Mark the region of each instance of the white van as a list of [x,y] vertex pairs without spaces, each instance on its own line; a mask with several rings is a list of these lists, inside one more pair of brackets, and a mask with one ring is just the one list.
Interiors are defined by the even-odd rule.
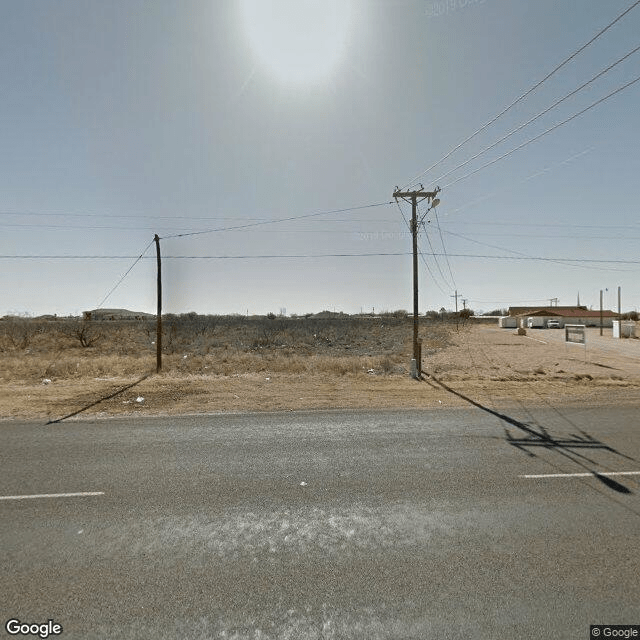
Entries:
[[545,323],[543,318],[537,317],[529,317],[527,320],[527,328],[543,328],[545,327]]

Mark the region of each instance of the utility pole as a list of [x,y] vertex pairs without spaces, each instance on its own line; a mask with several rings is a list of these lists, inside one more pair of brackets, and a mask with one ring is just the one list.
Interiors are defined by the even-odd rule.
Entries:
[[463,309],[466,310],[466,307],[467,299],[462,298],[464,299],[462,299],[463,305]]
[[156,372],[159,373],[162,367],[162,296],[161,273],[161,265],[160,242],[159,236],[155,233],[154,240],[156,245],[157,261],[157,324],[156,347]]
[[600,336],[604,335],[603,334],[603,290],[600,290]]
[[455,309],[456,315],[458,312],[458,297],[461,297],[461,294],[458,294],[457,290],[455,290],[455,295],[449,297],[454,297],[455,299]]
[[418,340],[418,318],[419,314],[418,303],[418,246],[417,239],[418,231],[417,208],[417,203],[425,199],[433,203],[432,206],[437,205],[438,201],[435,200],[440,188],[438,187],[433,191],[425,191],[420,184],[420,189],[412,191],[401,191],[396,187],[393,196],[396,200],[399,198],[411,203],[412,207],[411,229],[412,237],[413,263],[413,357],[411,371],[412,378],[421,379],[421,357],[420,348]]
[[618,286],[618,319],[620,322],[621,318],[621,286]]

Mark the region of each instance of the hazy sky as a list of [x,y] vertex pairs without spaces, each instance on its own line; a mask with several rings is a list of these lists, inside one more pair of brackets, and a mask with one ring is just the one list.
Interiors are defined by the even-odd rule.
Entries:
[[[327,212],[391,202],[395,185],[403,187],[544,77],[628,7],[633,0],[426,0],[251,1],[181,0],[0,0],[0,315],[16,312],[72,314],[97,307],[146,247],[147,252],[103,305],[154,312],[156,291],[154,233],[162,236],[164,303],[166,312],[244,313],[412,309],[411,239],[396,203],[332,213]],[[624,310],[640,307],[640,226],[637,188],[640,177],[640,81],[549,134],[471,176],[457,180],[576,113],[640,75],[640,51],[502,143],[447,176],[443,176],[640,45],[640,4],[530,95],[419,180],[428,189],[441,185],[441,203],[421,234],[420,309],[453,308],[455,289],[477,310],[559,298],[560,304],[599,305],[599,289],[605,289],[605,307],[617,307],[617,287],[621,285]],[[298,217],[292,220],[174,238],[166,236]],[[94,256],[82,258],[19,258],[15,256]],[[538,259],[585,260],[565,263]]]

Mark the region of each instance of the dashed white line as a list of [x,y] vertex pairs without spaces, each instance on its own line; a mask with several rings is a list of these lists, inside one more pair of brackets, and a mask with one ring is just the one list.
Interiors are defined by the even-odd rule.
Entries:
[[[560,473],[554,474],[530,474],[517,476],[521,478],[532,479],[557,478],[587,477],[593,477],[596,472],[584,472],[582,473],[568,473],[564,474]],[[640,471],[621,471],[619,472],[597,472],[597,474],[601,476],[636,475],[640,475]]]
[[50,498],[82,497],[87,496],[93,496],[104,495],[104,492],[77,492],[73,493],[44,494],[21,495],[5,496],[0,496],[0,500],[22,500],[27,499]]

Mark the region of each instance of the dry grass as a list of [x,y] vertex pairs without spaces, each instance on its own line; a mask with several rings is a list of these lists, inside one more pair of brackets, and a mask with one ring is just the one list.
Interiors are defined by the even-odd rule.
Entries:
[[[87,414],[151,414],[337,408],[398,408],[464,405],[464,401],[428,383],[418,383],[408,378],[411,344],[411,319],[394,317],[278,318],[206,317],[189,316],[165,320],[163,370],[126,391],[90,408]],[[0,418],[60,417],[91,404],[155,371],[155,325],[151,322],[94,322],[83,325],[79,320],[53,321],[0,320]],[[599,362],[584,362],[572,352],[488,325],[458,327],[438,321],[421,320],[424,371],[477,400],[503,403],[526,402],[636,402],[640,385],[637,361],[602,357]]]
[[[220,375],[263,373],[355,375],[373,370],[385,376],[406,371],[407,339],[410,335],[410,321],[404,318],[292,318],[186,317],[165,318],[163,336],[163,369],[166,373]],[[155,324],[148,320],[128,322],[93,321],[85,323],[79,320],[44,321],[24,319],[0,320],[0,381],[29,381],[78,379],[105,376],[136,376],[155,366]],[[448,342],[451,326],[440,323],[425,325],[421,333],[427,349],[440,348]]]

